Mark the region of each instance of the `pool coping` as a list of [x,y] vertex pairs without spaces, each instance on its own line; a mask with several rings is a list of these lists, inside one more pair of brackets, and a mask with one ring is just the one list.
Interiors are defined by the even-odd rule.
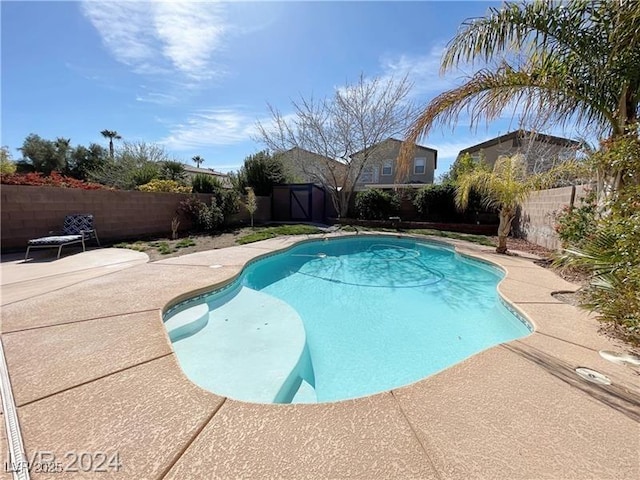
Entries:
[[[488,248],[455,240],[427,239],[456,248],[457,252],[498,266],[506,273],[498,288],[500,295],[535,326],[537,330],[523,340],[493,347],[455,366],[406,387],[360,399],[329,404],[301,405],[254,405],[218,397],[193,385],[179,369],[162,324],[161,312],[178,300],[236,278],[247,261],[291,246],[304,237],[268,240],[247,246],[193,254],[130,268],[3,306],[3,319],[10,327],[1,334],[14,388],[18,393],[18,410],[27,454],[50,449],[60,456],[71,449],[121,447],[123,460],[136,458],[136,465],[124,464],[122,478],[183,478],[196,476],[305,477],[367,476],[371,478],[393,475],[429,478],[469,478],[469,464],[476,477],[496,476],[495,463],[502,464],[502,478],[531,478],[532,474],[578,479],[586,470],[596,477],[631,478],[638,473],[638,461],[628,447],[608,449],[601,446],[602,439],[637,433],[638,422],[631,407],[637,404],[637,370],[604,361],[596,354],[599,349],[620,349],[620,345],[597,333],[597,323],[588,315],[549,297],[551,291],[577,289],[533,263],[533,258],[498,256]],[[463,437],[450,445],[441,432],[457,433],[451,425],[434,426],[422,406],[448,389],[464,388],[464,396],[486,394],[487,382],[505,396],[505,403],[520,402],[522,396],[510,393],[511,385],[519,385],[532,395],[523,406],[540,416],[537,422],[563,440],[561,458],[540,460],[540,455],[555,450],[538,444],[520,452],[518,466],[487,458],[487,454],[503,442],[504,432],[492,430],[496,442],[482,447],[465,448]],[[141,339],[125,339],[125,346],[109,344],[110,351],[101,351],[104,340],[98,332],[82,338],[80,328],[90,325],[103,332],[120,328],[132,317],[144,319],[157,344],[150,358],[131,360],[118,355],[131,356],[126,344]],[[149,385],[145,395],[136,392],[146,382],[142,375],[160,369],[169,379],[187,393],[165,393],[186,410],[168,408],[156,385]],[[613,388],[597,388],[573,381],[569,367],[591,366],[613,379]],[[133,425],[129,434],[117,429],[112,404],[103,404],[104,385],[116,388],[114,395],[126,405],[129,397],[134,403],[120,413]],[[567,439],[563,424],[555,425],[547,412],[539,412],[529,402],[545,404],[551,395],[558,404],[558,415],[579,433],[576,440]],[[526,443],[526,435],[536,439],[541,433],[529,424],[519,424],[518,412],[502,412],[520,440]],[[283,451],[281,433],[294,425],[304,430],[314,425],[306,440]],[[134,284],[136,299],[125,298],[120,306],[110,301],[127,275],[142,279]],[[75,303],[83,298],[103,299],[107,315],[90,317]],[[24,385],[52,372],[57,357],[67,364],[57,366],[56,372],[70,371],[51,381],[41,393]],[[87,360],[87,348],[94,343],[97,356],[111,357],[113,366],[96,364],[95,371],[77,372]],[[151,417],[167,418],[167,424],[137,424],[131,416],[137,402],[143,402]],[[596,428],[578,423],[577,414],[607,419],[608,425]],[[154,275],[165,271],[181,278],[180,286],[154,282]],[[474,420],[479,426],[491,421],[492,412],[475,412]],[[168,458],[155,461],[153,453],[160,443],[165,446]],[[92,411],[104,411],[103,426],[93,424]],[[69,345],[62,354],[46,346],[58,341]],[[452,404],[446,417],[468,417]],[[19,317],[29,310],[36,319],[34,327]],[[543,359],[556,361],[556,371],[551,371],[542,364]],[[218,257],[224,268],[214,270],[207,267]],[[353,423],[346,431],[338,419],[351,419]],[[61,308],[66,308],[73,320],[64,322]],[[26,340],[35,345],[33,351],[23,352]],[[584,452],[594,457],[585,468]],[[377,422],[390,424],[385,435]],[[491,373],[483,383],[477,372]],[[200,455],[213,449],[219,454],[209,457]],[[148,442],[132,440],[131,435],[148,438]],[[528,378],[519,378],[515,363]],[[394,467],[390,470],[380,464],[384,460]],[[340,236],[332,233],[317,238]],[[553,315],[553,323],[543,316]],[[464,461],[453,460],[454,453]],[[76,302],[67,300],[74,293]]]

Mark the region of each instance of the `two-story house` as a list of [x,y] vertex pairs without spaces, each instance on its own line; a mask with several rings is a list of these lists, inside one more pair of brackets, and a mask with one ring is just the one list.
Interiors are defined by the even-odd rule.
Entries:
[[312,183],[327,186],[340,186],[343,180],[346,168],[344,164],[338,161],[322,155],[298,147],[276,154],[282,162],[288,177],[292,179],[294,183]]
[[497,159],[501,156],[509,156],[517,154],[523,155],[527,162],[527,170],[531,173],[539,173],[549,169],[558,163],[575,158],[577,150],[581,147],[581,143],[570,139],[523,130],[517,130],[469,147],[460,151],[458,157],[468,154],[477,159],[482,158],[490,167],[494,166]]
[[[367,188],[391,189],[400,186],[414,188],[433,183],[434,179],[434,172],[437,167],[437,150],[432,148],[419,145],[415,146],[414,155],[410,164],[407,177],[401,180],[396,179],[397,167],[397,160],[403,141],[393,138],[389,138],[371,147],[368,151],[368,158],[355,184],[355,189],[360,190]],[[362,157],[364,152],[360,151],[351,156],[355,158]]]

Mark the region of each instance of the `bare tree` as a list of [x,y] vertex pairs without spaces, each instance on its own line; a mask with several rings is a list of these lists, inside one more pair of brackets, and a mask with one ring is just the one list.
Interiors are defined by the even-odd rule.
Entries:
[[293,114],[286,116],[269,104],[272,122],[266,126],[258,122],[259,137],[269,149],[282,156],[284,162],[293,162],[294,170],[308,181],[321,184],[330,194],[335,208],[340,217],[346,215],[356,181],[369,161],[378,144],[390,137],[397,136],[404,137],[408,126],[416,119],[417,107],[408,97],[412,86],[406,76],[398,80],[393,78],[383,79],[378,78],[368,79],[361,75],[356,83],[336,89],[331,97],[318,100],[311,97],[292,102]]

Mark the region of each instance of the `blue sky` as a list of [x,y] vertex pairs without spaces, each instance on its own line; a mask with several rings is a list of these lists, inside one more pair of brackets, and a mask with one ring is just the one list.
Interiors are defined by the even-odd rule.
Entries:
[[[485,14],[489,6],[499,6],[501,2],[234,2],[63,2],[1,1],[2,122],[1,143],[10,147],[14,159],[21,157],[17,149],[28,134],[35,133],[47,139],[70,138],[72,145],[107,144],[99,132],[104,129],[116,130],[126,140],[159,143],[175,158],[188,163],[194,154],[205,158],[203,166],[223,171],[237,170],[246,156],[264,148],[253,139],[256,121],[269,119],[267,102],[286,114],[291,110],[291,98],[330,96],[334,89],[356,80],[361,73],[369,77],[408,74],[414,85],[412,97],[425,105],[429,99],[460,81],[463,72],[453,73],[444,78],[439,75],[439,64],[443,46],[452,38],[463,20]],[[436,129],[421,143],[439,150],[438,176],[446,171],[460,149],[517,128],[517,120],[508,117],[471,131],[463,120],[455,129]],[[572,132],[547,132],[571,136]]]

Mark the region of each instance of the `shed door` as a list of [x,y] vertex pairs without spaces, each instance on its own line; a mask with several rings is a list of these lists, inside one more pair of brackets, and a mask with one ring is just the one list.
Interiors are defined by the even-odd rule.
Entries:
[[291,220],[302,221],[311,221],[311,194],[310,189],[306,186],[302,187],[290,187],[290,198]]

